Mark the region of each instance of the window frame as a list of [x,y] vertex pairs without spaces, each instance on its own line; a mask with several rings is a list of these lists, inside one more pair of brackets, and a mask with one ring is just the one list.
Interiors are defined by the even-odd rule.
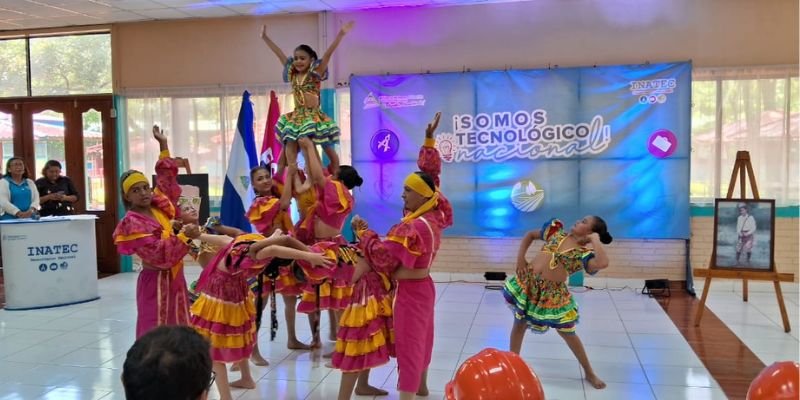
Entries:
[[108,92],[99,92],[75,94],[67,93],[35,96],[32,94],[31,53],[31,39],[55,38],[62,37],[87,36],[94,35],[107,35],[110,43],[112,42],[111,31],[107,29],[69,33],[63,32],[57,33],[35,34],[27,34],[23,36],[14,36],[0,37],[0,41],[13,40],[25,40],[26,78],[26,94],[23,96],[0,96],[0,99],[9,99],[20,98],[39,97],[43,98],[50,97],[73,96],[98,95],[109,95],[113,94],[113,48],[109,46],[109,57],[111,62],[111,66],[109,72],[112,85]]
[[[773,80],[777,82],[784,81],[785,90],[782,108],[784,117],[784,131],[781,137],[785,142],[782,166],[783,181],[782,185],[789,191],[791,160],[791,104],[792,98],[791,87],[792,81],[800,79],[796,66],[775,66],[767,67],[708,69],[701,69],[693,71],[692,83],[699,82],[715,82],[715,114],[713,156],[714,167],[712,182],[712,197],[694,197],[690,190],[690,204],[700,206],[706,206],[713,205],[714,199],[723,196],[722,187],[729,182],[729,177],[723,175],[722,171],[727,171],[731,166],[722,165],[723,139],[724,111],[724,81]],[[797,205],[797,199],[792,199],[787,195],[777,201],[783,205]],[[690,135],[693,150],[695,146],[694,140],[696,132],[692,131]],[[697,165],[691,165],[691,170],[696,169]],[[694,177],[689,177],[691,183]]]

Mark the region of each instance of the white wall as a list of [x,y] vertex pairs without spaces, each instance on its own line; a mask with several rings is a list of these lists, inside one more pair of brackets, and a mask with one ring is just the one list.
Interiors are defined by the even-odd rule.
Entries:
[[114,26],[115,74],[117,88],[262,83],[280,82],[280,67],[258,36],[261,23],[268,22],[276,41],[287,53],[300,43],[308,43],[321,52],[324,33],[335,34],[342,21],[355,20],[357,25],[343,43],[333,60],[333,81],[345,81],[350,74],[403,73],[460,71],[465,67],[475,70],[500,69],[510,66],[517,69],[545,67],[549,64],[564,66],[598,65],[693,60],[695,67],[790,64],[798,64],[798,0],[536,0],[525,2],[431,8],[391,8],[330,15],[318,19],[316,14],[119,24]]

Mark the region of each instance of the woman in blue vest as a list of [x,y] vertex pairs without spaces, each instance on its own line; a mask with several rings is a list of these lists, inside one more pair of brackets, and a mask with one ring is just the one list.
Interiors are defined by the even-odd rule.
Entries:
[[31,218],[39,207],[39,195],[35,182],[28,178],[27,170],[22,159],[18,157],[11,157],[6,164],[6,175],[0,181],[0,211],[2,211],[1,219]]

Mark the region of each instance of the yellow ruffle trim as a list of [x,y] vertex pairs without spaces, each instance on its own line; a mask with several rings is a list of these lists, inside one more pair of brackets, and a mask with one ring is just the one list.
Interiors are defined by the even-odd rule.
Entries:
[[260,201],[257,207],[253,207],[249,210],[248,217],[249,220],[252,224],[261,220],[264,213],[266,213],[275,207],[279,200],[274,198],[272,198],[266,201]]
[[241,326],[256,314],[254,300],[251,292],[245,300],[243,309],[242,304],[223,301],[201,293],[199,297],[193,304],[190,310],[191,314],[196,315],[207,321],[236,327]]
[[243,334],[229,335],[223,335],[215,334],[206,329],[194,326],[193,328],[202,336],[208,340],[211,346],[211,347],[219,349],[233,349],[242,348],[254,343],[256,326],[254,323],[249,330]]
[[293,275],[286,275],[282,274],[277,277],[277,281],[278,281],[284,286],[296,286],[300,283],[299,282]]
[[[386,333],[383,329],[370,338],[359,341],[351,341],[337,340],[335,347],[335,352],[342,353],[346,356],[351,357],[356,357],[372,353],[382,347],[386,346],[387,342],[386,337]],[[389,336],[393,342],[393,332],[389,332]]]
[[349,285],[341,287],[333,287],[330,281],[326,281],[320,285],[320,297],[331,297],[337,299],[341,299],[351,297],[353,292],[353,286]]
[[114,239],[115,244],[116,244],[127,241],[131,241],[139,239],[145,237],[152,236],[152,234],[150,233],[133,233],[129,235],[123,235],[121,234],[116,236]]
[[390,317],[393,315],[392,310],[392,303],[389,297],[383,298],[380,302],[373,297],[369,297],[366,305],[355,305],[351,304],[344,312],[339,322],[339,326],[343,327],[358,328],[365,326],[371,321],[379,317]]

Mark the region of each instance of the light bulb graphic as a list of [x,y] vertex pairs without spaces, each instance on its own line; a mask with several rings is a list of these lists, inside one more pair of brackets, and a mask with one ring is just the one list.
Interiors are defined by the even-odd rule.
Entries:
[[443,134],[437,135],[436,144],[442,158],[445,162],[452,162],[454,158],[454,153],[456,149],[456,145],[454,141],[455,137],[451,134]]

